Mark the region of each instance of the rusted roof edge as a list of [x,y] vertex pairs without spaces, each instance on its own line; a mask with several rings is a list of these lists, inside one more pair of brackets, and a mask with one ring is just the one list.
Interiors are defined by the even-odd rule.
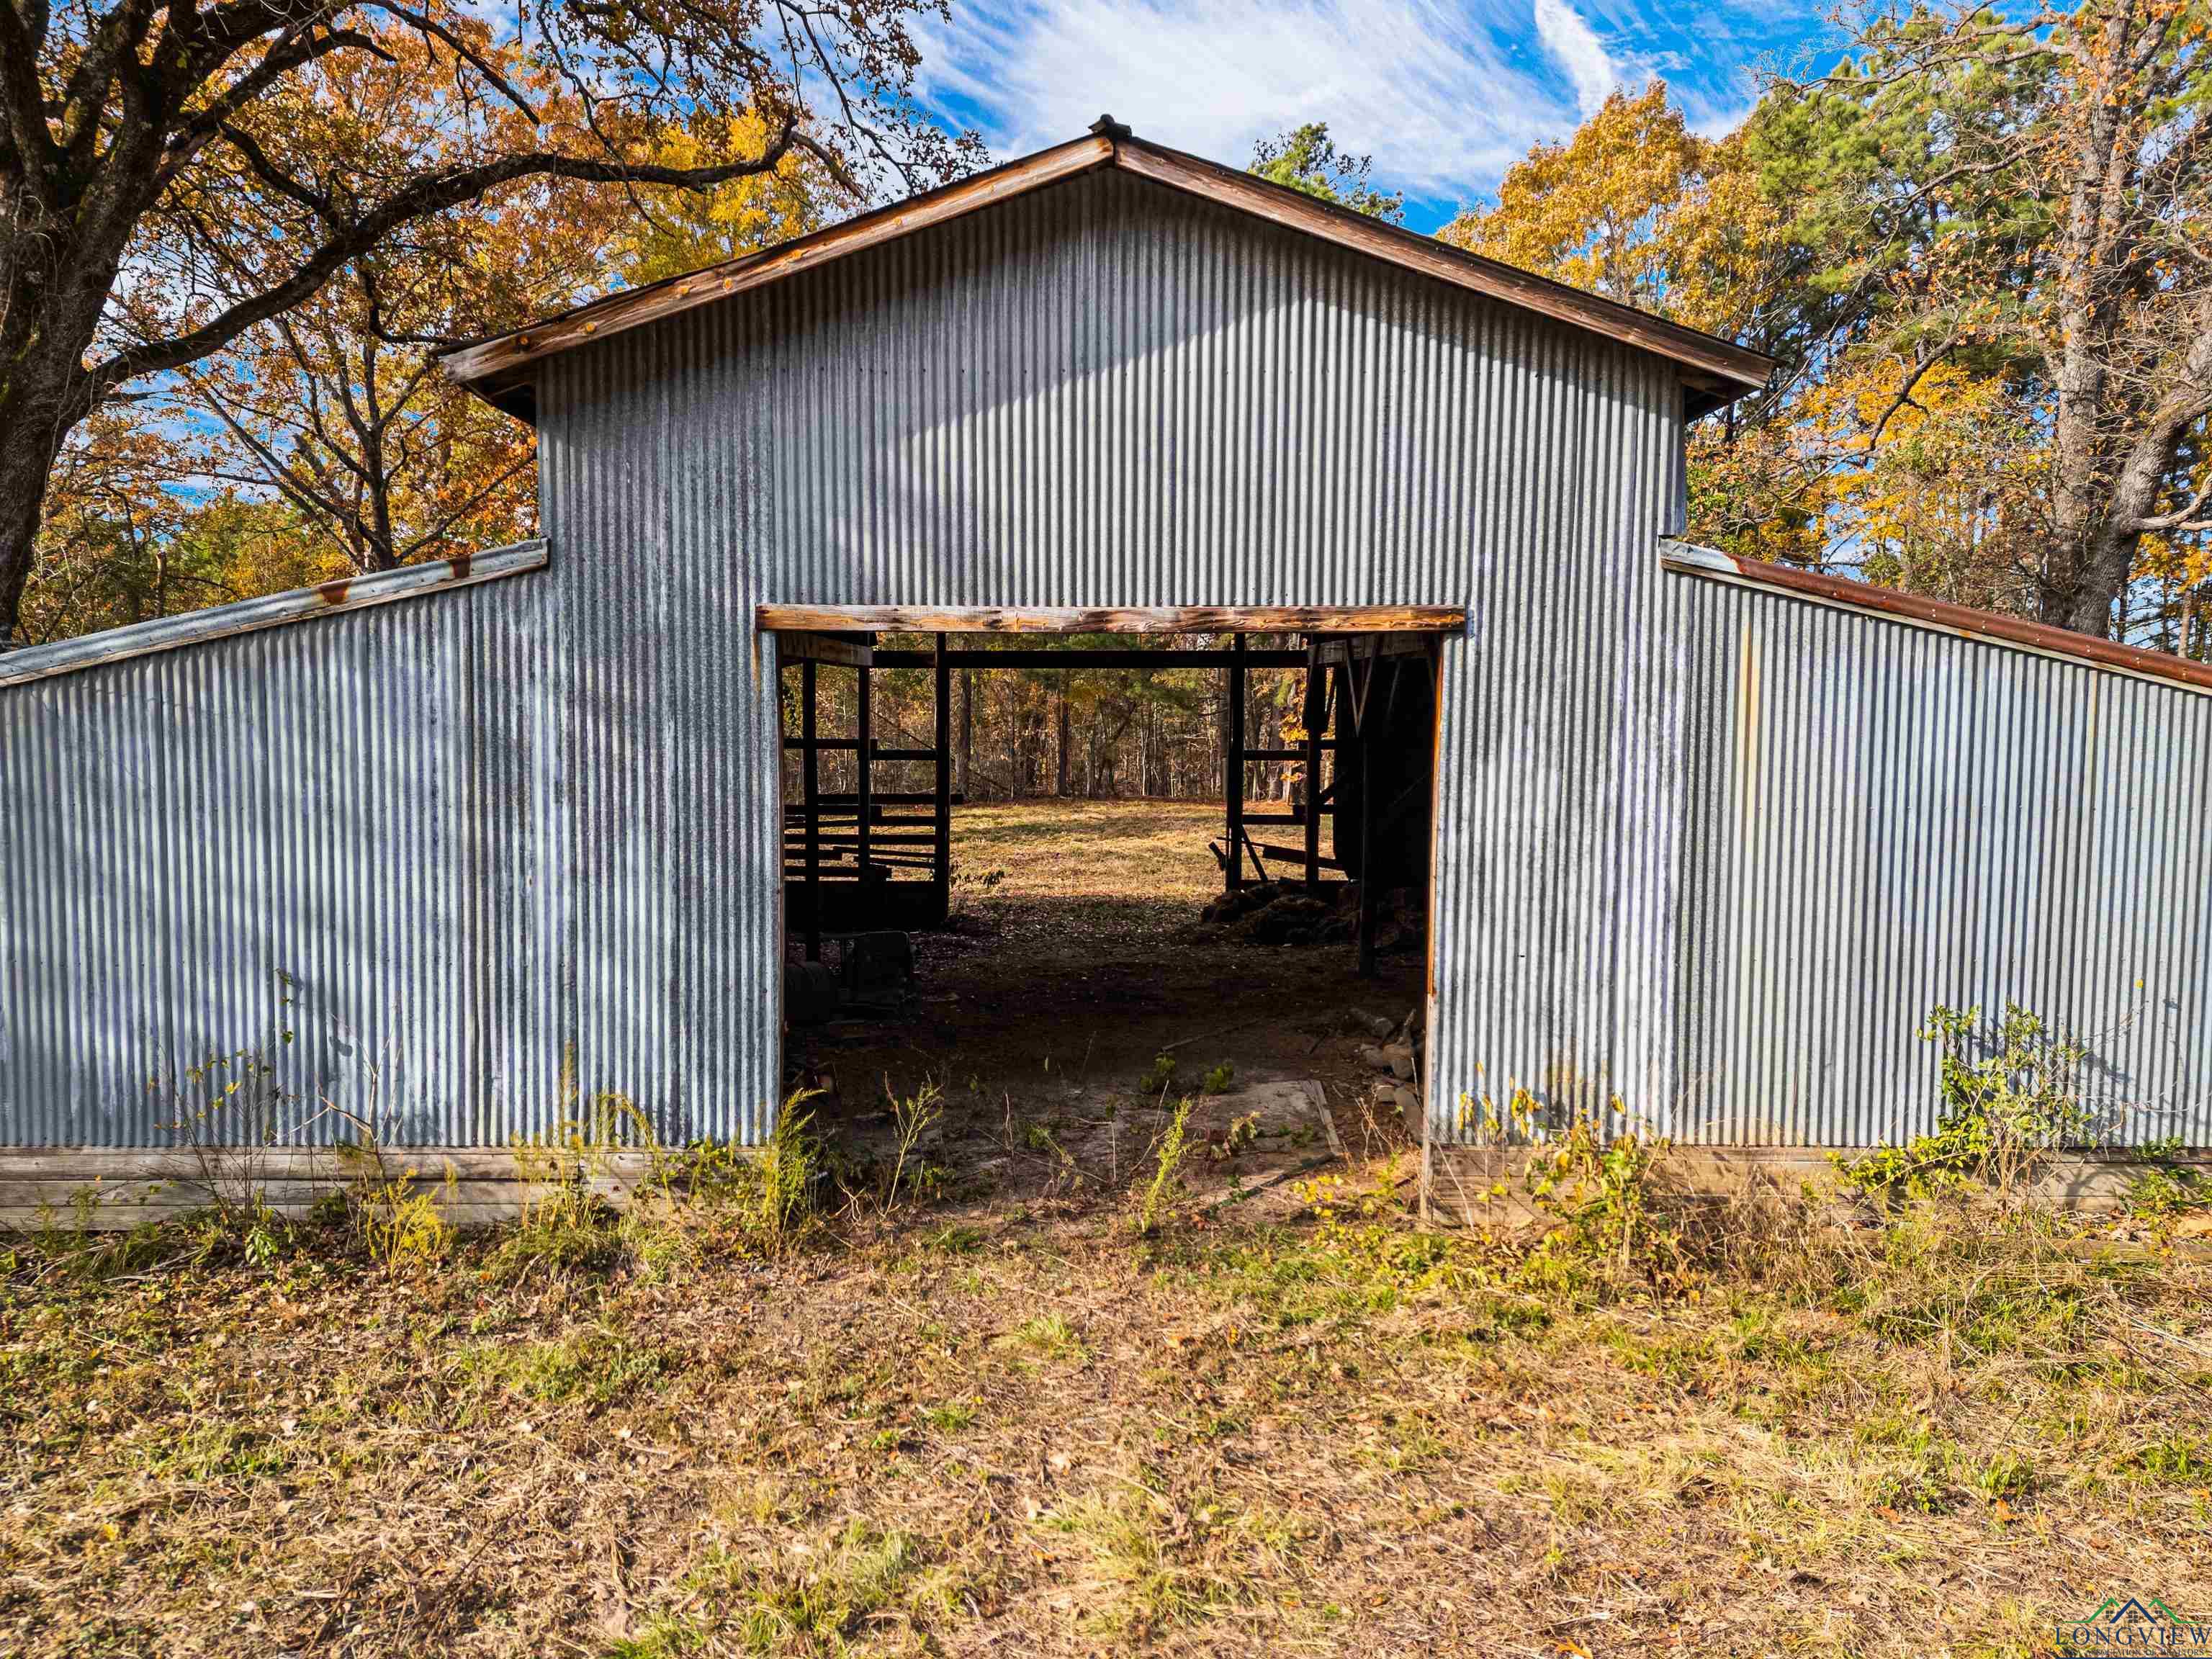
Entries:
[[1662,541],[1662,566],[1671,572],[1746,585],[1824,605],[1882,617],[1887,620],[2212,694],[2212,665],[2197,663],[2173,654],[2103,640],[2032,621],[1869,584],[1741,557],[1686,543]]
[[501,548],[399,568],[95,632],[60,641],[0,653],[0,687],[12,686],[244,634],[447,591],[542,568],[548,562],[547,543],[539,538]]

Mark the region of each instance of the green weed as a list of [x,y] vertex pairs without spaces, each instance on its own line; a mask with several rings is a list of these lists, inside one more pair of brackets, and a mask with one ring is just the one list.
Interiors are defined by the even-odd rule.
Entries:
[[1920,1034],[1941,1047],[1940,1117],[1934,1133],[1838,1163],[1845,1184],[1886,1206],[1973,1182],[2008,1188],[2045,1152],[2080,1141],[2092,1121],[2073,1086],[2086,1051],[2077,1044],[2055,1039],[2041,1018],[2009,1003],[1993,1032],[1983,1031],[1980,1009],[1937,1006]]
[[1181,1101],[1155,1148],[1155,1168],[1142,1200],[1136,1224],[1139,1236],[1151,1237],[1157,1232],[1168,1208],[1182,1194],[1181,1170],[1186,1152],[1188,1124],[1193,1102],[1187,1097]]

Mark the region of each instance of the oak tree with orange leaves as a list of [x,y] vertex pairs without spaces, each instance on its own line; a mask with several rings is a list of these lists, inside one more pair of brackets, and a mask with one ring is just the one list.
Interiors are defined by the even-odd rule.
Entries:
[[[110,399],[201,362],[258,326],[305,306],[344,271],[374,283],[377,256],[471,204],[517,203],[564,183],[700,189],[770,173],[799,152],[856,195],[919,186],[973,165],[978,147],[945,136],[910,105],[917,0],[838,0],[805,6],[781,0],[556,0],[520,12],[504,34],[453,0],[0,0],[0,641],[15,640],[49,482],[71,433]],[[418,58],[404,88],[436,141],[411,146],[359,141],[388,131],[385,111],[351,100],[389,96],[400,39]],[[676,127],[710,139],[679,164],[653,159]],[[257,246],[237,232],[246,224],[285,228]],[[743,130],[757,133],[750,150],[726,142]]]

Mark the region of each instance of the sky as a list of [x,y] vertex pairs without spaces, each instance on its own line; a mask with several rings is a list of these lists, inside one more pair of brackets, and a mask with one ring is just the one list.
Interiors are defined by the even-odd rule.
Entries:
[[1755,100],[1760,70],[1793,70],[1808,52],[1831,62],[1833,32],[1814,9],[1761,0],[1466,0],[1456,5],[1412,0],[951,0],[951,21],[927,19],[919,90],[923,102],[951,124],[977,129],[1000,159],[1073,137],[1105,112],[1145,137],[1231,165],[1249,163],[1255,142],[1310,120],[1325,121],[1341,149],[1374,155],[1377,183],[1407,193],[1407,223],[1425,232],[1492,193],[1504,169],[1538,141],[1562,139],[1616,87],[1638,90],[1653,75],[1666,79],[1695,127],[1717,135],[1740,121]]

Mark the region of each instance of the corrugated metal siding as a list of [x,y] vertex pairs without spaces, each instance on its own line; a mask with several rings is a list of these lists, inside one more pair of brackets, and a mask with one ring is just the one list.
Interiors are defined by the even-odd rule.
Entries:
[[757,1133],[775,1092],[776,734],[769,669],[750,657],[748,617],[758,602],[1070,605],[1437,603],[1471,607],[1473,623],[1446,651],[1435,1091],[1441,1127],[1457,1121],[1457,1103],[1514,1081],[1583,1100],[1671,1093],[1672,681],[1653,670],[1660,600],[1656,537],[1671,508],[1680,396],[1668,365],[1122,176],[1099,174],[550,362],[539,392],[547,528],[575,642],[578,1051],[582,1076],[660,1103],[690,1132]]
[[574,1096],[629,1095],[666,1138],[763,1135],[777,1100],[781,906],[774,650],[750,626],[761,601],[976,605],[1445,604],[1470,612],[1443,657],[1431,1127],[1449,1139],[1518,1086],[1556,1108],[1612,1101],[1692,1139],[1867,1141],[1924,1121],[1932,1058],[1913,1033],[1934,1000],[2024,1001],[2100,1037],[2111,1095],[2165,1103],[2139,1129],[2205,1141],[2206,894],[2189,867],[2211,787],[2203,698],[1659,570],[1656,535],[1679,512],[1680,391],[1668,365],[1118,174],[1100,174],[549,362],[541,390],[543,512],[554,553],[544,573],[0,690],[0,1135],[28,1144],[166,1144],[175,1109],[159,1089],[213,1053],[265,1049],[298,1098],[380,1112],[389,1139],[481,1146],[550,1127]]
[[0,769],[10,803],[0,841],[0,1135],[15,1145],[160,1146],[238,1079],[245,1088],[203,1121],[203,1136],[241,1139],[258,1065],[273,1066],[287,1139],[349,1139],[343,1112],[377,1115],[392,1142],[483,1144],[546,1122],[557,1102],[557,1024],[545,1014],[543,975],[558,957],[532,888],[561,863],[527,814],[558,728],[552,703],[536,693],[549,658],[543,578],[526,577],[177,649],[0,690]]
[[2090,1049],[2081,1091],[2113,1139],[2212,1141],[2212,884],[2205,878],[2203,828],[2212,810],[2212,701],[2200,693],[1695,575],[1665,577],[1668,626],[1686,651],[1686,854],[1674,1048],[1682,1093],[1668,1125],[1686,1139],[1732,1145],[1874,1144],[1933,1127],[1938,1054],[1917,1033],[1938,1004],[2001,1015],[2008,1001],[2039,1014]]

